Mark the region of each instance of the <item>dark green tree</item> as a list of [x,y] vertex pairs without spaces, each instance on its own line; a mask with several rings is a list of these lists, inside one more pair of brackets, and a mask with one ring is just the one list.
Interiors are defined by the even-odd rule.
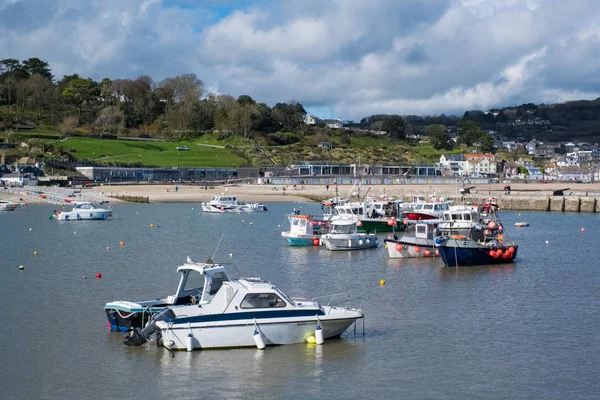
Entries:
[[53,76],[48,62],[43,61],[38,58],[29,58],[23,62],[23,69],[27,72],[29,76],[40,75],[46,79],[52,82]]
[[441,125],[430,125],[424,130],[429,139],[430,144],[436,149],[451,149],[450,141],[450,137],[446,132],[445,126]]
[[382,130],[392,137],[398,139],[406,139],[406,125],[404,120],[401,116],[397,115],[391,115],[383,119],[381,126]]

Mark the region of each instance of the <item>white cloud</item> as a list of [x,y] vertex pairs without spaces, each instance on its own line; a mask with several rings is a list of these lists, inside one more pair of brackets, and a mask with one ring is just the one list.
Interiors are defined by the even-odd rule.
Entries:
[[355,119],[374,113],[427,114],[455,112],[461,114],[467,109],[500,106],[517,102],[547,102],[600,96],[600,17],[594,0],[399,0],[324,0],[244,2],[244,9],[228,10],[240,3],[228,1],[201,2],[205,8],[194,8],[191,1],[180,8],[160,0],[0,0],[0,54],[21,59],[36,57],[49,61],[56,76],[75,73],[96,79],[134,77],[146,73],[156,79],[194,71],[210,89],[234,95],[247,94],[267,104],[295,99],[307,106],[331,108],[340,117]]

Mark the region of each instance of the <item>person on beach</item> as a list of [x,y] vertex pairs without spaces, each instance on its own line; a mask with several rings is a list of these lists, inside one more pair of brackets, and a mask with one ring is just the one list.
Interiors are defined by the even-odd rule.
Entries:
[[176,186],[175,189],[176,192],[178,192],[178,186]]
[[329,186],[329,184],[326,184],[326,189],[328,192]]

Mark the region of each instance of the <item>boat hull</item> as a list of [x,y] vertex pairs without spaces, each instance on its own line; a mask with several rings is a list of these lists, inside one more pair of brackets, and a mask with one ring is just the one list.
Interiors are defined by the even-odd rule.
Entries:
[[[518,250],[518,245],[511,245],[491,246],[481,245],[469,239],[465,240],[459,239],[449,239],[437,244],[437,249],[442,260],[446,266],[477,266],[501,264],[511,263],[515,262]],[[501,249],[503,254],[509,253],[509,256],[505,257],[501,256],[495,257],[490,254],[490,251],[496,251]],[[512,252],[508,251],[511,247],[515,250]]]
[[409,220],[415,221],[426,220],[435,219],[439,218],[439,216],[418,212],[412,212],[408,211],[410,212],[405,212],[405,217]]
[[283,321],[277,321],[278,318],[268,319],[258,319],[238,320],[230,322],[217,322],[202,324],[184,324],[174,325],[167,322],[158,322],[157,326],[161,329],[162,343],[167,348],[179,350],[187,350],[188,335],[192,335],[192,349],[205,349],[243,347],[256,347],[254,336],[255,330],[259,331],[266,345],[280,345],[300,343],[305,342],[307,338],[314,335],[318,323],[320,323],[325,339],[338,337],[358,319],[362,318],[362,313],[349,313],[344,317],[338,317],[329,320],[326,316],[320,316],[318,321],[316,316],[297,318],[287,318]]
[[12,211],[16,209],[18,205],[19,204],[13,203],[0,203],[0,211]]
[[[287,242],[291,246],[316,246],[320,245],[320,241],[319,238],[317,238],[310,236],[312,237],[286,237]],[[315,243],[316,240],[316,245]]]
[[359,250],[372,248],[376,248],[379,244],[379,239],[374,235],[329,235],[327,234],[322,236],[321,243],[329,250],[335,251],[342,250]]
[[261,204],[232,205],[222,205],[208,204],[202,203],[201,207],[202,207],[203,212],[212,213],[221,213],[256,212],[261,212],[266,211],[266,207]]
[[[387,249],[389,258],[414,258],[435,257],[435,245],[433,240],[422,240],[422,243],[405,242],[401,240],[394,240],[386,239],[385,242]],[[398,246],[401,246],[400,251]]]
[[94,220],[107,220],[112,218],[112,211],[102,210],[103,211],[81,212],[80,213],[62,212],[54,216],[54,219],[61,221],[71,221]]

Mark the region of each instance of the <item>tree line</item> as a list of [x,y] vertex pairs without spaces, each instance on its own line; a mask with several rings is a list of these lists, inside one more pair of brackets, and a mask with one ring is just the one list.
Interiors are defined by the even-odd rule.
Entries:
[[[0,128],[46,127],[68,134],[75,134],[83,129],[101,138],[127,135],[144,136],[178,140],[216,131],[222,136],[235,135],[251,138],[261,135],[270,139],[272,144],[287,144],[295,142],[305,135],[315,134],[323,136],[319,128],[325,128],[324,124],[313,127],[304,124],[305,109],[298,101],[277,103],[272,108],[246,94],[236,98],[230,95],[206,93],[203,81],[194,74],[182,74],[156,82],[145,74],[135,79],[104,79],[97,81],[74,74],[55,79],[48,63],[34,57],[23,61],[11,58],[0,60]],[[346,128],[388,133],[390,137],[403,140],[410,133],[423,133],[429,136],[434,148],[449,149],[455,144],[449,136],[448,127],[458,127],[459,135],[458,144],[472,145],[482,142],[487,149],[490,140],[476,123],[465,116],[463,120],[453,116],[408,116],[377,114],[363,118],[359,123],[348,122]]]

